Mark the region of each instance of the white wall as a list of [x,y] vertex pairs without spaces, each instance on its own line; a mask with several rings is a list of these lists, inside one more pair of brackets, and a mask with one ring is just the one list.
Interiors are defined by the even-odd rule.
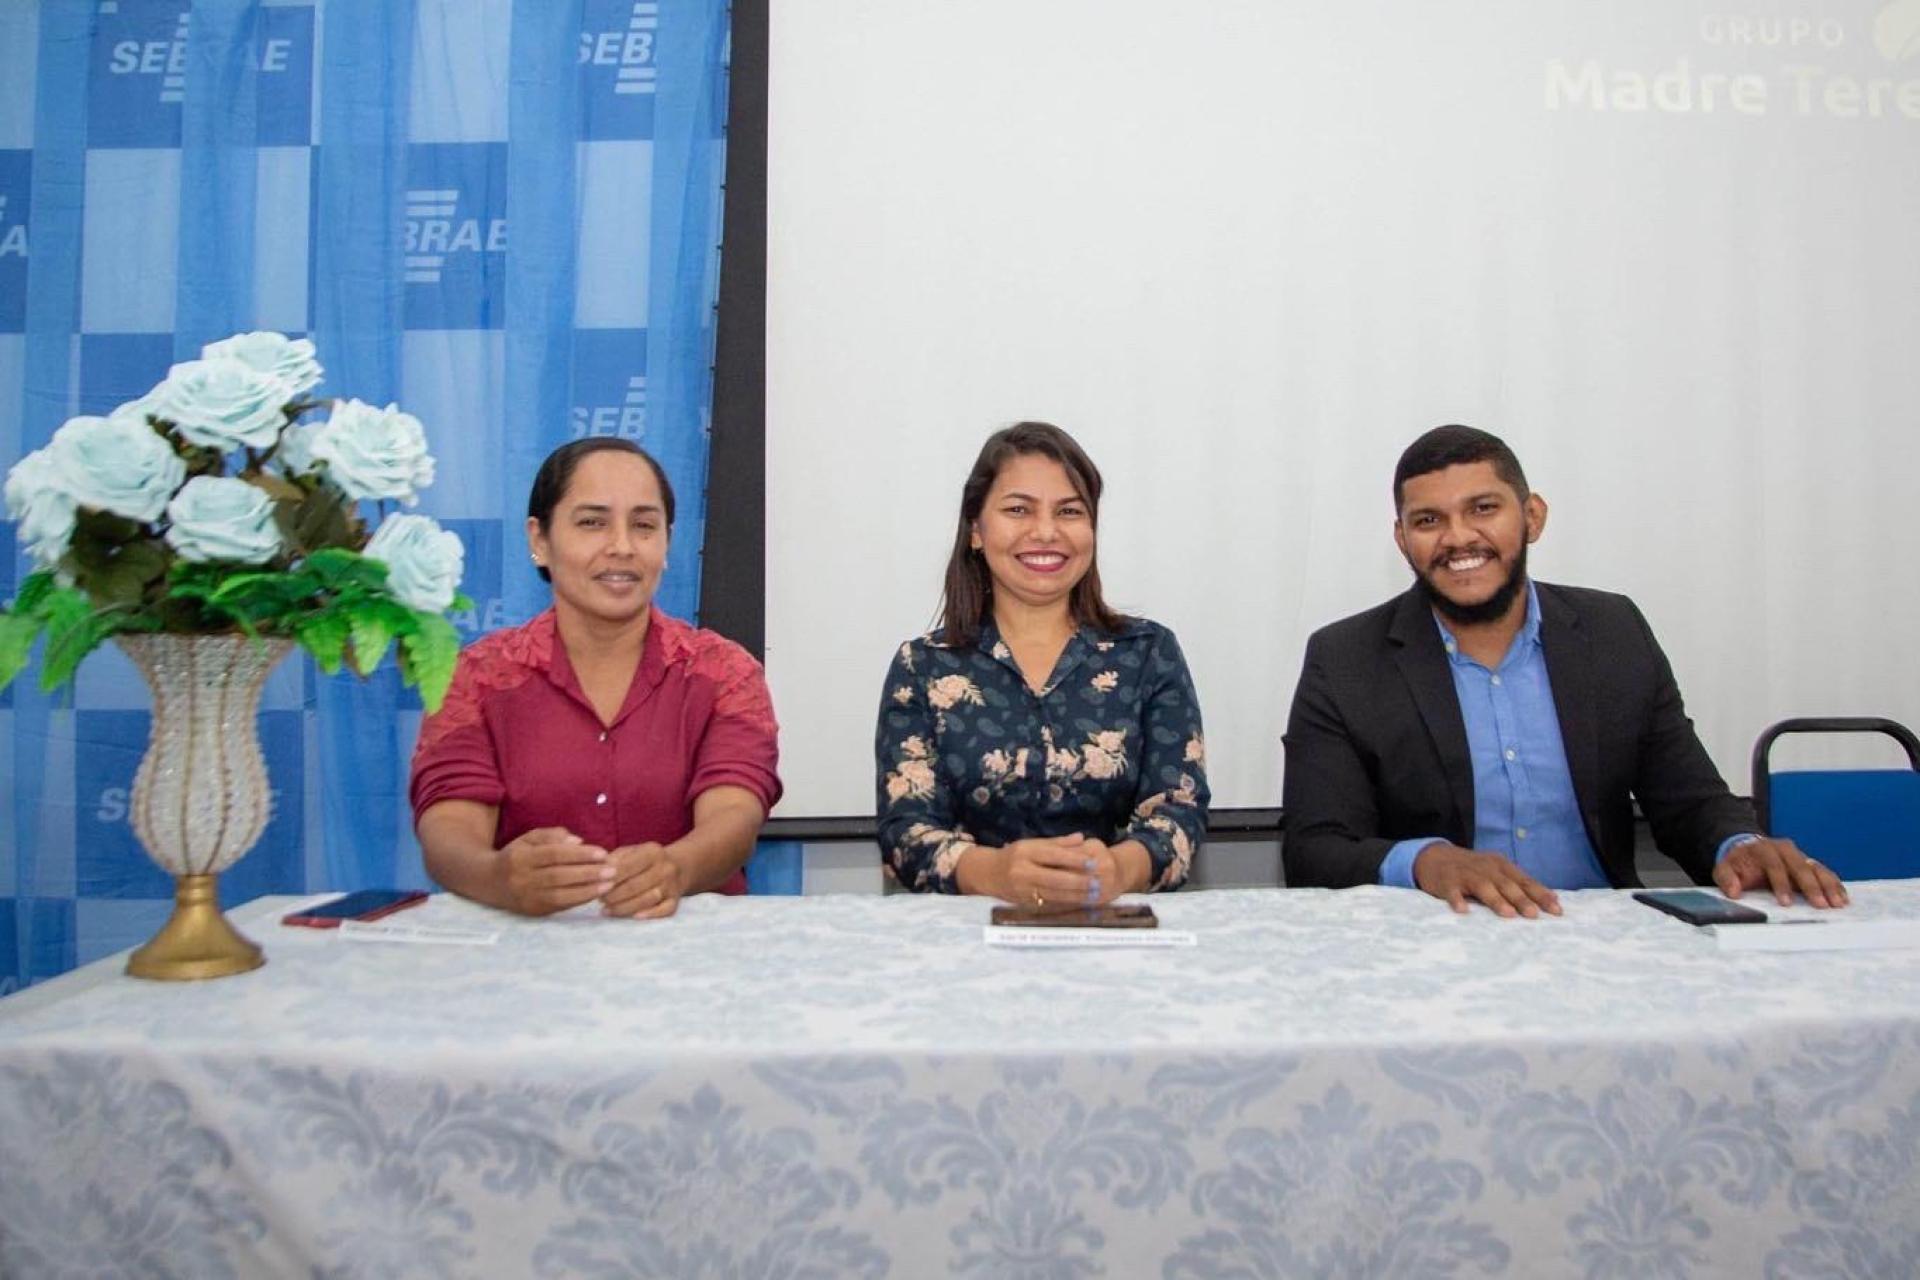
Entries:
[[987,431],[1026,416],[1072,429],[1108,475],[1101,564],[1115,602],[1173,625],[1192,660],[1206,716],[1217,805],[1278,804],[1281,731],[1305,639],[1314,627],[1398,592],[1408,577],[1389,541],[1391,465],[1405,443],[1430,425],[1461,420],[1507,436],[1553,509],[1536,574],[1633,593],[1667,647],[1706,743],[1741,791],[1753,735],[1783,715],[1881,712],[1920,724],[1920,582],[1913,555],[1920,422],[1920,46],[1896,43],[1916,0],[1801,0],[1777,26],[1685,0],[1286,3],[1281,0],[788,0],[773,7],[768,288],[768,666],[785,731],[786,816],[870,812],[872,716],[891,649],[932,618],[961,479]]

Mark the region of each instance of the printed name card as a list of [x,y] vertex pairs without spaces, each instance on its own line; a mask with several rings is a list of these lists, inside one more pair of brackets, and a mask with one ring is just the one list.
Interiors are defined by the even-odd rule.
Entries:
[[445,945],[490,946],[498,942],[499,932],[472,928],[426,926],[382,920],[362,922],[349,920],[341,922],[336,932],[343,939],[356,942],[376,942]]
[[1072,949],[1077,948],[1140,949],[1192,948],[1197,945],[1196,935],[1189,931],[1154,929],[1121,929],[1000,926],[989,925],[983,928],[984,941],[989,946],[1018,949]]

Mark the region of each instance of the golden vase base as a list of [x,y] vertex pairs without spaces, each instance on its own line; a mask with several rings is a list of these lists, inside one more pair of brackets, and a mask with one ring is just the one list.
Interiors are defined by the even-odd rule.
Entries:
[[222,977],[250,971],[266,963],[261,947],[237,932],[218,908],[216,874],[177,876],[174,911],[160,932],[130,955],[126,968],[128,975],[147,979],[181,981]]

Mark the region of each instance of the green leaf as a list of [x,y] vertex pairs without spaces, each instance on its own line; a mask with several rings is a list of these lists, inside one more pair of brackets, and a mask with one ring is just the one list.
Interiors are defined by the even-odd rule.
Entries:
[[213,563],[176,560],[170,573],[170,593],[176,596],[204,599],[209,597],[223,582],[230,572],[221,566]]
[[212,586],[212,590],[204,597],[217,603],[232,603],[257,596],[265,583],[270,590],[271,581],[278,575],[256,570],[234,570],[229,567]]
[[195,446],[181,440],[175,445],[187,466],[187,475],[189,479],[203,475],[220,476],[224,474],[224,464],[222,452],[216,448]]
[[337,590],[358,586],[372,592],[384,589],[388,576],[388,568],[383,562],[369,559],[355,550],[337,546],[323,548],[312,552],[303,563],[303,568],[311,573],[328,588]]
[[5,689],[27,664],[33,645],[46,625],[44,619],[29,613],[0,613],[0,689]]
[[92,508],[82,507],[77,512],[74,532],[70,543],[72,547],[92,550],[119,545],[137,540],[147,533],[145,526],[129,518]]
[[99,606],[129,609],[138,607],[146,597],[149,588],[164,580],[171,556],[158,539],[142,539],[113,547],[105,560],[82,581],[89,594]]
[[369,607],[361,607],[350,611],[349,618],[354,669],[362,676],[370,675],[383,659],[393,634],[383,611]]
[[314,658],[320,669],[327,675],[337,674],[341,668],[351,628],[348,618],[339,612],[329,611],[306,617],[296,624],[295,633],[299,642]]
[[103,511],[82,509],[76,518],[75,528],[60,566],[100,608],[126,610],[140,607],[151,595],[156,596],[175,555],[145,524]]
[[168,618],[153,610],[115,615],[112,631],[116,633],[125,632],[151,633],[167,631],[206,630],[205,626],[191,628],[169,625]]
[[79,664],[112,630],[112,623],[100,617],[83,591],[63,588],[49,597],[47,604],[47,640],[42,662],[41,685],[43,690],[51,691],[70,679]]
[[321,595],[321,585],[317,576],[302,570],[282,572],[235,571],[207,598],[212,605],[234,616],[254,622],[274,622],[313,605]]
[[453,625],[440,615],[417,611],[413,614],[417,625],[413,633],[404,637],[401,643],[404,659],[402,663],[403,678],[419,687],[423,705],[429,713],[439,709],[453,677],[460,647],[459,633]]
[[175,587],[174,592],[144,614],[154,622],[153,630],[177,632],[197,632],[215,630],[227,622],[225,615],[209,611],[200,601],[181,597]]
[[285,575],[268,571],[242,571],[231,573],[208,598],[218,605],[246,608],[287,601],[291,595]]
[[281,536],[282,542],[298,550],[302,547],[298,535],[302,503],[289,501],[277,501],[274,505],[273,515],[277,529]]
[[53,571],[41,570],[30,575],[20,583],[12,607],[14,614],[40,616],[44,601],[57,584],[57,579]]
[[370,674],[383,658],[388,642],[409,635],[418,630],[419,624],[412,611],[385,596],[361,596],[338,606],[350,620],[353,667],[362,675]]
[[356,548],[363,540],[358,535],[358,523],[344,495],[330,485],[319,485],[296,504],[280,504],[275,513],[282,522],[282,528],[298,549],[310,552],[325,548]]

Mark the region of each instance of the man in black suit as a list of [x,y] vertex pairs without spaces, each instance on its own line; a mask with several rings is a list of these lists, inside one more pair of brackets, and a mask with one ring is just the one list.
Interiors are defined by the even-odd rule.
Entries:
[[1526,572],[1527,549],[1544,530],[1548,507],[1529,489],[1517,458],[1498,437],[1461,425],[1426,432],[1404,452],[1396,469],[1394,538],[1416,576],[1413,588],[1394,600],[1321,629],[1310,639],[1286,734],[1284,861],[1289,885],[1339,888],[1374,882],[1420,888],[1464,912],[1472,899],[1505,916],[1560,912],[1555,889],[1636,885],[1632,797],[1637,797],[1660,847],[1698,883],[1714,883],[1731,897],[1766,885],[1783,904],[1799,891],[1815,906],[1845,906],[1846,891],[1834,874],[1786,841],[1761,838],[1750,806],[1730,793],[1693,730],[1667,661],[1639,610],[1623,595],[1531,582]]

